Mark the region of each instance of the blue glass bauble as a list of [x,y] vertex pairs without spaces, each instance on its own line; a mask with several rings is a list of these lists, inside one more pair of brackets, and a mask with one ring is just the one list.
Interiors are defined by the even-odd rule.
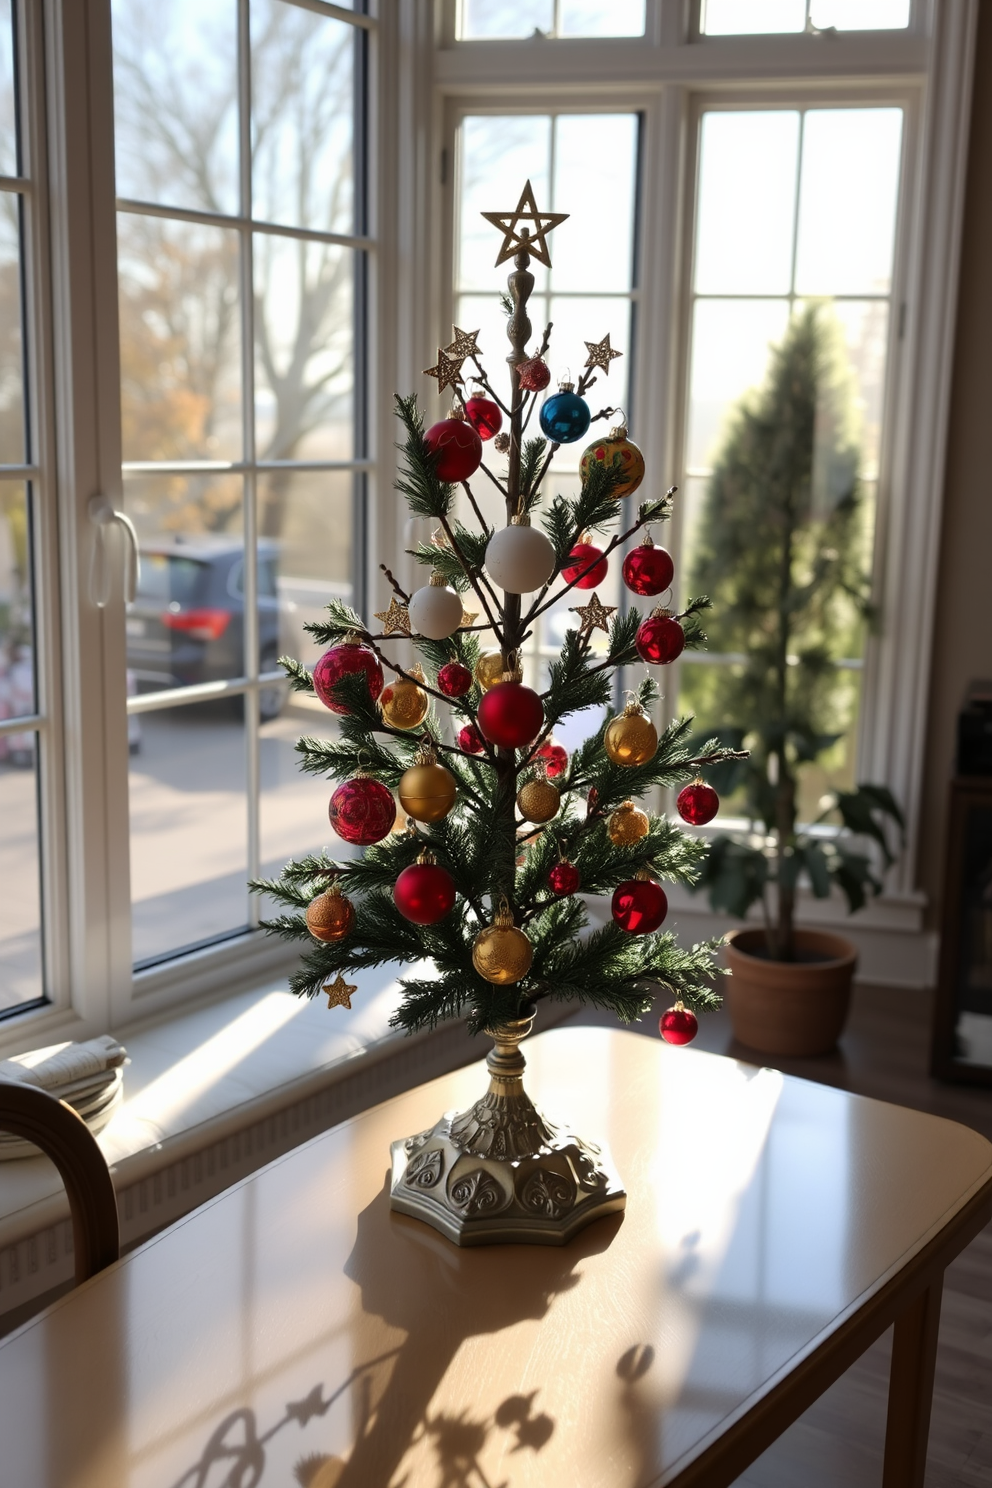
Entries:
[[563,390],[549,397],[541,407],[539,418],[541,428],[547,438],[556,444],[572,443],[585,435],[592,420],[588,404],[573,391]]

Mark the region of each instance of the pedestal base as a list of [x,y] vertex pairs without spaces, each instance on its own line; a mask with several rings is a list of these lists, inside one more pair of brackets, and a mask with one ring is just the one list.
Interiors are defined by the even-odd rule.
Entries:
[[609,1160],[600,1149],[545,1121],[522,1089],[523,1056],[517,1046],[534,1021],[530,1017],[492,1031],[496,1046],[487,1059],[491,1078],[489,1092],[465,1113],[448,1112],[430,1130],[392,1143],[391,1208],[425,1221],[460,1246],[500,1243],[564,1244],[590,1221],[625,1208],[626,1195]]

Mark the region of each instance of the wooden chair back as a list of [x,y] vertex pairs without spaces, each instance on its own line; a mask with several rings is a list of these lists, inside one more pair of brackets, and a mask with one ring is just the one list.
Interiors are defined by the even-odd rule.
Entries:
[[100,1148],[83,1120],[71,1107],[38,1088],[0,1080],[0,1129],[35,1144],[53,1161],[60,1174],[67,1193],[72,1218],[76,1285],[87,1279],[118,1259],[120,1251],[119,1218],[116,1197],[110,1173]]

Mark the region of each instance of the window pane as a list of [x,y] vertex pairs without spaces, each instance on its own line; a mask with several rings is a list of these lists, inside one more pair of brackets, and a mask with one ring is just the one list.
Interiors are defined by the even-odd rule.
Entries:
[[[554,289],[561,291],[628,291],[631,284],[635,209],[638,118],[635,114],[603,115],[560,115],[555,122],[555,209],[570,212],[569,220],[550,237]],[[609,230],[604,232],[604,206],[608,202]],[[538,197],[539,209],[546,204]]]
[[326,847],[335,856],[342,848],[329,823],[327,809],[334,783],[300,773],[296,742],[301,735],[319,739],[336,740],[341,736],[333,715],[315,698],[292,693],[280,716],[260,726],[261,808],[260,814],[262,875],[276,876],[288,860]]
[[806,6],[805,0],[703,0],[702,30],[705,34],[714,35],[784,32],[801,32],[805,29]]
[[897,29],[908,27],[910,18],[911,0],[811,0],[810,13],[813,24],[820,28],[833,26],[840,30]]
[[33,714],[36,708],[34,664],[34,635],[31,562],[31,539],[27,488],[22,482],[0,482],[0,718],[6,719]]
[[560,0],[560,16],[557,35],[564,37],[614,37],[643,35],[645,28],[645,0],[603,0]]
[[709,112],[702,117],[697,228],[694,280],[697,293],[788,293],[791,283],[793,226],[797,180],[799,113],[784,111]]
[[352,143],[354,115],[353,79],[356,28],[276,0],[252,0],[252,147],[253,215],[258,219],[325,231],[354,232]]
[[0,0],[0,174],[17,175],[17,142],[11,0]]
[[114,72],[117,189],[119,196],[227,213],[238,208],[237,133],[237,7],[233,0],[172,0],[164,6],[156,0],[113,0]]
[[0,191],[0,464],[18,464],[25,460],[25,440],[21,284],[19,249],[19,197],[13,193]]
[[554,23],[554,0],[461,0],[458,30],[459,39],[516,38],[531,36],[536,29],[550,33]]
[[[39,822],[36,768],[39,740],[34,732],[0,735],[0,813],[5,827],[0,837],[0,1013],[43,997],[41,928]],[[24,712],[23,699],[14,699],[11,706],[4,694],[12,684],[11,667],[0,679],[0,712],[7,707]]]
[[889,305],[887,300],[868,301],[836,301],[830,307],[842,334],[850,375],[853,381],[853,398],[861,431],[862,477],[868,480],[877,480],[881,438],[889,315]]
[[[461,175],[458,206],[457,240],[459,247],[456,281],[459,289],[479,289],[492,291],[495,285],[494,266],[501,241],[494,228],[479,215],[484,211],[511,212],[516,205],[525,182],[530,179],[540,211],[550,209],[551,118],[544,116],[513,115],[509,116],[468,116],[462,122],[460,138]],[[539,264],[532,266],[538,289],[544,288],[546,276]]]
[[839,109],[810,111],[805,118],[797,255],[796,288],[799,293],[818,294],[888,293],[891,281],[902,126],[901,109]]
[[769,346],[780,339],[789,317],[788,300],[699,300],[695,304],[693,316],[687,451],[687,468],[697,470],[709,468],[727,421],[742,395],[763,381],[768,360]]
[[233,699],[172,709],[137,716],[132,721],[130,787],[133,955],[138,965],[243,929],[247,923],[247,831],[244,726]]
[[333,597],[353,601],[351,533],[355,481],[362,478],[347,472],[302,472],[280,471],[260,474],[258,484],[259,570],[259,629],[263,663],[288,653],[312,664],[322,652],[303,628],[306,623],[325,619],[324,608]]
[[242,477],[158,475],[129,476],[125,483],[125,509],[138,530],[141,560],[138,592],[127,616],[127,662],[129,690],[142,692],[242,676],[244,623],[243,565]]
[[238,286],[238,236],[233,231],[124,212],[118,218],[123,451],[125,460],[239,459],[242,452],[240,313]]
[[256,362],[256,443],[259,459],[350,459],[354,451],[354,251],[333,245],[257,234],[254,249]]
[[[552,296],[550,314],[553,326],[550,360],[554,376],[548,395],[556,391],[556,379],[567,378],[577,383],[588,355],[585,342],[599,342],[609,333],[611,348],[622,352],[622,359],[612,361],[609,375],[597,370],[595,384],[588,392],[587,400],[593,414],[605,406],[626,407],[631,343],[631,305],[627,296],[611,298],[560,297]],[[559,449],[556,461],[576,466],[586,440]]]

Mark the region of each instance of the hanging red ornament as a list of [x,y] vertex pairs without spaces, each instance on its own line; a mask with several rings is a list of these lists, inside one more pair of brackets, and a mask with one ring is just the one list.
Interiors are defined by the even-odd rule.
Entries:
[[549,385],[551,378],[550,370],[545,362],[539,357],[535,356],[519,364],[517,369],[519,382],[522,389],[531,392],[541,391]]
[[602,465],[619,469],[623,477],[619,485],[613,488],[612,495],[616,500],[630,494],[641,485],[645,472],[645,464],[642,452],[628,437],[626,425],[619,425],[611,430],[609,436],[587,446],[580,459],[580,477],[585,483],[593,466]]
[[485,396],[477,389],[465,404],[466,417],[483,442],[487,441],[500,431],[502,424],[502,414],[498,405],[491,399]]
[[641,596],[653,596],[663,593],[672,583],[674,576],[674,564],[670,554],[662,547],[656,546],[650,536],[645,536],[641,544],[628,552],[623,562],[622,573],[625,584],[633,592]]
[[477,727],[471,723],[462,727],[458,735],[458,744],[460,749],[469,754],[480,754],[484,752],[485,745]]
[[396,816],[396,806],[392,794],[384,784],[360,772],[351,779],[339,785],[332,795],[329,805],[329,820],[334,831],[344,840],[357,845],[366,846],[382,841],[391,832]]
[[667,610],[660,609],[643,621],[639,627],[635,637],[635,646],[642,659],[651,664],[667,664],[677,659],[685,646],[685,634],[681,625]]
[[548,884],[556,897],[566,897],[572,895],[579,889],[581,880],[579,872],[575,865],[565,859],[554,865],[548,872]]
[[659,1021],[659,1030],[663,1039],[670,1044],[679,1046],[688,1044],[693,1040],[698,1032],[698,1020],[692,1011],[684,1007],[681,1001],[677,1001],[674,1005],[663,1013]]
[[478,717],[480,731],[489,742],[503,748],[514,749],[530,745],[540,734],[544,721],[543,705],[538,694],[517,681],[506,681],[497,685],[484,694],[479,706]]
[[464,696],[470,689],[473,683],[472,672],[460,662],[452,661],[442,666],[439,670],[437,676],[438,689],[447,697],[454,699]]
[[569,557],[572,561],[562,569],[562,579],[581,590],[590,590],[599,586],[607,578],[608,562],[601,549],[590,543],[584,535],[570,550]]
[[455,883],[448,871],[437,865],[432,852],[422,852],[415,863],[403,870],[396,880],[393,893],[394,901],[400,913],[411,922],[424,926],[435,924],[445,917],[454,906],[456,895]]
[[446,482],[457,482],[465,480],[478,469],[482,459],[482,442],[474,427],[464,418],[449,417],[434,424],[426,431],[424,438],[428,451],[437,456],[435,470],[439,479]]
[[717,815],[720,803],[718,794],[714,788],[699,778],[680,792],[676,803],[679,814],[687,823],[698,826],[707,824]]
[[378,699],[384,684],[384,675],[377,656],[371,649],[363,645],[357,633],[349,633],[341,643],[332,647],[320,657],[313,669],[314,690],[323,704],[332,711],[340,715],[347,714],[347,708],[333,697],[333,688],[344,676],[363,671],[368,679],[369,690],[373,701]]
[[633,934],[647,934],[656,931],[664,921],[667,913],[667,896],[661,886],[646,874],[620,884],[614,892],[612,899],[612,918],[623,930]]
[[545,761],[546,771],[549,779],[555,779],[564,773],[568,764],[568,754],[564,747],[552,739],[548,739],[537,749],[537,756]]

